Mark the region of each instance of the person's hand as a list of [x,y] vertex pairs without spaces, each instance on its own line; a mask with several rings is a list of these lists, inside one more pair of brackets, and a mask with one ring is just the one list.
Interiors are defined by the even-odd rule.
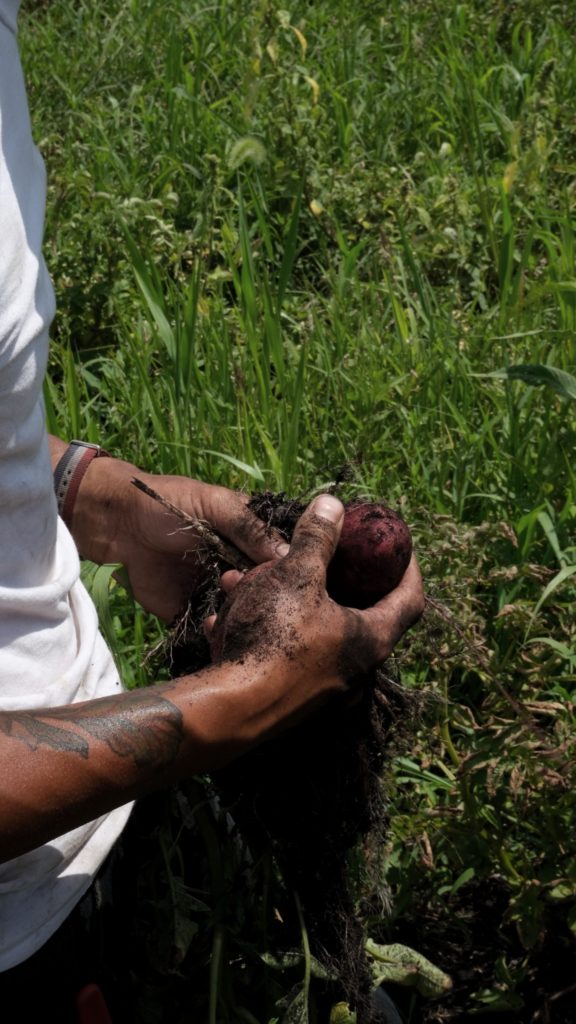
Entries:
[[305,703],[307,690],[311,700],[325,692],[349,688],[353,681],[387,658],[403,634],[418,620],[425,606],[420,569],[414,556],[399,586],[371,608],[361,611],[344,607],[331,600],[326,591],[326,570],[338,542],[344,513],[344,506],[332,496],[322,494],[312,502],[297,524],[288,556],[243,575],[234,571],[223,574],[222,584],[228,596],[218,615],[205,620],[205,628],[215,662],[277,661],[280,671],[289,671],[295,703]]
[[[127,569],[134,596],[148,610],[169,622],[185,606],[205,577],[206,564],[202,556],[207,544],[193,528],[185,525],[156,501],[133,488],[136,496],[130,504],[130,526],[123,539],[123,556],[121,560]],[[270,536],[262,522],[247,507],[248,497],[242,493],[182,477],[159,476],[150,478],[145,475],[140,477],[165,498],[192,517],[203,522],[256,564],[280,557],[287,552],[288,546],[279,535]]]
[[134,597],[148,611],[169,622],[184,608],[206,578],[206,562],[201,556],[207,545],[193,529],[159,503],[136,488],[130,481],[137,477],[191,517],[206,523],[220,536],[240,550],[252,562],[257,563],[281,557],[289,548],[279,535],[270,535],[261,521],[245,507],[249,497],[239,492],[178,476],[160,476],[143,473],[134,466],[120,460],[103,458],[92,461],[80,488],[74,510],[72,530],[81,554],[99,563],[121,563],[126,569]]

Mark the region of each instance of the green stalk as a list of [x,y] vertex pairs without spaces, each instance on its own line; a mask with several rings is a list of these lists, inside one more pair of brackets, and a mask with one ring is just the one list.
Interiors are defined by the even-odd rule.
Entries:
[[209,1024],[221,1024],[218,1019],[219,991],[220,970],[221,966],[224,942],[224,929],[219,924],[215,928],[213,937],[210,970],[209,1013]]
[[301,934],[304,957],[304,975],[303,990],[305,1005],[308,1011],[309,1005],[309,998],[311,975],[311,955],[308,934],[298,893],[295,890],[294,896]]

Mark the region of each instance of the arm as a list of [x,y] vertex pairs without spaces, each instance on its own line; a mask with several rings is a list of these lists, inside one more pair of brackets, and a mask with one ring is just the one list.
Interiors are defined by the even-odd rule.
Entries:
[[287,679],[282,679],[275,664],[246,664],[242,666],[227,664],[172,682],[70,706],[22,712],[0,713],[0,861],[12,858],[125,803],[185,777],[217,767],[250,746],[267,721],[275,721],[282,713],[283,704],[289,705]]
[[413,561],[399,587],[373,608],[361,613],[338,606],[326,596],[325,573],[339,536],[344,508],[336,499],[323,496],[313,502],[297,526],[289,555],[233,587],[213,628],[219,636],[220,662],[196,674],[149,688],[66,707],[0,714],[0,859],[8,859],[128,801],[193,774],[218,767],[290,725],[333,694],[347,690],[350,681],[386,657],[400,637],[422,612],[423,596],[419,570]]

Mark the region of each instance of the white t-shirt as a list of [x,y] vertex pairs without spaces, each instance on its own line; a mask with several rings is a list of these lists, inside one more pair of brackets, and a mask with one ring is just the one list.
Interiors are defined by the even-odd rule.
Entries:
[[[20,0],[0,0],[0,710],[9,710],[62,705],[119,692],[121,684],[111,656],[99,632],[95,609],[79,578],[79,559],[73,540],[57,515],[42,399],[42,385],[46,366],[49,328],[54,312],[53,291],[41,253],[46,189],[43,161],[33,142],[16,39],[16,18]],[[87,888],[127,821],[132,805],[126,805],[41,847],[0,865],[0,972],[14,966],[38,950],[64,920]]]

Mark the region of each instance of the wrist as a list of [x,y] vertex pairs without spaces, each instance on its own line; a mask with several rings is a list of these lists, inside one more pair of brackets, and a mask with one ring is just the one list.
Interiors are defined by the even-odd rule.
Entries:
[[224,766],[255,747],[292,727],[340,691],[336,683],[320,674],[316,677],[307,672],[304,680],[295,670],[293,662],[275,653],[268,658],[247,656],[240,661],[225,661],[164,685],[173,700],[173,687],[182,687],[182,697],[176,700],[183,713],[184,730],[187,740],[182,752],[184,758],[193,757],[199,764],[200,771]]
[[57,464],[53,474],[58,513],[66,525],[71,529],[72,516],[77,494],[83,478],[89,466],[95,458],[108,457],[109,453],[99,445],[74,439],[67,447]]
[[130,482],[137,471],[133,464],[114,458],[94,458],[88,466],[79,484],[68,525],[81,556],[100,564],[124,561],[118,540],[127,533],[132,486]]

